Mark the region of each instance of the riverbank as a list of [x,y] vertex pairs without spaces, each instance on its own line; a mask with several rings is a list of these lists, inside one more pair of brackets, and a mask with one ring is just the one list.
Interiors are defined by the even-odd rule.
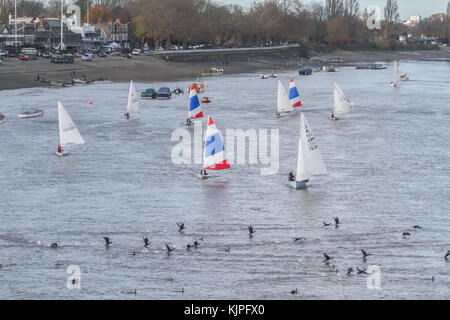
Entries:
[[[45,81],[55,80],[67,83],[72,83],[72,72],[77,77],[84,75],[90,80],[105,78],[112,81],[126,81],[133,80],[143,82],[195,79],[205,70],[216,66],[224,69],[226,74],[233,74],[263,72],[298,68],[306,66],[319,66],[323,64],[346,65],[350,66],[365,62],[404,60],[437,61],[450,61],[450,50],[445,47],[440,50],[428,51],[408,51],[404,52],[394,51],[372,51],[374,52],[337,50],[332,53],[319,55],[307,60],[299,51],[281,51],[271,54],[262,55],[253,53],[236,55],[226,55],[206,57],[204,53],[201,54],[202,59],[192,59],[195,54],[189,54],[189,61],[183,61],[182,55],[170,56],[168,63],[165,56],[135,56],[131,59],[120,57],[95,58],[93,62],[83,61],[76,59],[74,64],[53,64],[47,59],[30,60],[26,62],[13,58],[6,59],[0,67],[0,90],[49,86]],[[39,74],[39,81],[36,80]]]

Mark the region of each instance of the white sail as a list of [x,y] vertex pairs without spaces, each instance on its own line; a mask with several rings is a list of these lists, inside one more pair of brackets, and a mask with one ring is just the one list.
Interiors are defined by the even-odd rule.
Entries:
[[348,99],[346,97],[342,90],[336,82],[334,85],[334,113],[337,114],[341,114],[348,113],[354,111],[354,104]]
[[394,63],[394,78],[393,82],[396,84],[401,81],[401,78],[399,70],[398,62],[396,60]]
[[296,180],[299,181],[307,180],[309,175],[318,175],[327,174],[327,170],[320,151],[315,141],[315,139],[310,127],[303,113],[301,114],[300,129],[299,150],[297,168],[297,173]]
[[65,109],[63,105],[58,101],[58,118],[59,122],[60,144],[61,146],[65,146],[69,144],[84,144],[85,142],[68,113]]
[[129,92],[127,108],[127,113],[132,114],[140,113],[139,112],[139,101],[137,93],[132,80],[131,82],[130,80],[130,85]]
[[277,106],[278,112],[289,112],[293,111],[293,108],[290,102],[288,94],[285,88],[281,82],[282,81],[278,80],[278,101]]

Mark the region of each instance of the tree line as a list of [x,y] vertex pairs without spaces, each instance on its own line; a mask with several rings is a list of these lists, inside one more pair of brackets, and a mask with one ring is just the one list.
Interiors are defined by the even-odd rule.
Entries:
[[[227,47],[234,46],[248,46],[294,42],[306,42],[311,44],[327,46],[340,46],[365,45],[390,46],[395,45],[394,35],[401,33],[412,32],[440,37],[444,42],[448,42],[450,21],[449,17],[450,1],[446,12],[442,16],[425,19],[412,30],[405,30],[405,25],[399,23],[399,8],[397,0],[387,0],[384,9],[384,18],[380,29],[370,29],[367,24],[373,13],[361,8],[358,0],[326,0],[305,3],[300,0],[255,0],[248,9],[238,5],[224,5],[211,0],[73,0],[80,8],[83,21],[87,19],[88,2],[90,23],[103,23],[118,20],[129,25],[129,38],[136,46],[151,42],[156,46],[165,46],[171,44],[188,45],[208,43],[215,46]],[[57,17],[60,13],[61,0],[18,0],[18,16]],[[0,23],[5,23],[8,15],[14,12],[14,0],[0,0],[2,7],[0,14]],[[65,0],[67,5],[71,4],[69,0]]]

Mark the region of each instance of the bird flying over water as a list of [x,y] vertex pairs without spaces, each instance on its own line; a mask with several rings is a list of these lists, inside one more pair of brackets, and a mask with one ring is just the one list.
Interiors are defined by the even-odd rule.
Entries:
[[340,223],[339,218],[337,217],[334,218],[335,222],[335,224],[337,227]]
[[368,274],[366,271],[366,269],[359,269],[357,266],[357,274]]
[[292,293],[293,295],[298,293],[297,287],[296,289],[291,291],[291,295]]
[[448,258],[450,255],[450,251],[449,249],[444,257],[445,260],[448,260]]
[[178,232],[179,230],[180,232],[185,229],[185,227],[184,223],[181,223],[181,225],[177,223],[177,225],[179,228]]
[[103,237],[105,241],[105,247],[109,247],[110,244],[112,244],[112,241],[110,241],[109,237],[104,237],[106,236]]
[[251,235],[256,232],[252,226],[250,226],[252,225],[248,226],[249,234]]
[[194,247],[200,246],[199,245],[201,244],[197,241],[194,241],[194,245],[193,243]]
[[353,268],[351,267],[350,266],[347,270],[347,273],[345,274],[349,275],[353,272]]
[[149,239],[146,237],[143,238],[144,243],[144,247],[147,247],[149,244]]
[[413,228],[416,229],[422,229],[422,227],[418,225],[414,225]]
[[405,238],[411,235],[409,232],[403,232],[402,236],[404,237],[402,238]]
[[326,253],[323,253],[323,255],[325,258],[326,259],[322,261],[325,262],[330,260],[335,258],[333,257],[328,256]]
[[331,223],[329,223],[323,222],[323,225],[324,227],[331,226]]
[[186,246],[187,249],[190,249],[192,246],[189,242]]
[[360,249],[363,255],[363,258],[365,258],[370,255],[372,254],[367,253],[365,250],[361,249]]
[[165,245],[167,250],[168,254],[175,249],[171,247],[166,243]]
[[301,240],[305,240],[305,238],[303,237],[296,237],[295,239],[294,237],[294,242],[300,241]]

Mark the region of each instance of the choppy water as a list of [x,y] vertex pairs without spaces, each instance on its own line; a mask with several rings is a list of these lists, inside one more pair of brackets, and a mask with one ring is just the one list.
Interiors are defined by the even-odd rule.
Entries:
[[[205,181],[196,178],[200,165],[175,165],[171,163],[172,130],[184,127],[188,94],[166,101],[141,101],[141,113],[136,120],[126,121],[121,118],[127,101],[128,82],[59,89],[31,89],[0,92],[0,111],[8,116],[0,126],[0,265],[0,298],[5,299],[137,299],[318,299],[418,299],[425,298],[448,299],[450,295],[450,264],[442,258],[450,247],[449,191],[450,187],[450,106],[450,65],[445,63],[401,62],[400,67],[412,80],[391,89],[392,65],[384,71],[355,70],[343,67],[340,72],[296,78],[306,115],[320,146],[330,175],[312,179],[310,189],[297,191],[287,188],[287,172],[296,165],[298,114],[275,120],[277,80],[257,80],[257,75],[226,76],[207,80],[209,87],[205,93],[213,102],[203,108],[212,115],[219,129],[280,129],[280,171],[274,176],[260,176],[260,165],[233,165],[231,170],[212,173],[215,177]],[[54,153],[58,142],[57,99],[65,105],[86,141],[86,145],[73,147],[70,157],[58,158]],[[348,97],[355,102],[357,112],[337,122],[329,122],[333,81],[338,82]],[[348,267],[362,267],[377,264],[381,269],[381,290],[367,289],[367,275],[344,275]],[[66,289],[66,267],[77,264],[81,269],[81,290]],[[44,107],[44,118],[18,119],[16,114],[28,107]],[[188,82],[137,84],[138,92],[150,86],[187,87]],[[322,222],[332,222],[335,215],[341,218],[342,226],[323,228]],[[186,250],[184,246],[203,236],[205,241],[196,249]],[[328,266],[323,261],[323,251],[336,258]],[[143,236],[149,236],[151,243],[149,250],[143,250]],[[365,263],[361,258],[360,247],[372,254]],[[169,256],[163,248],[165,242],[177,249]],[[103,238],[106,234],[114,242],[105,250]],[[184,233],[179,233],[176,223],[183,221],[187,227]],[[256,230],[254,237],[249,239],[247,228],[251,224]],[[293,72],[280,75],[286,86]],[[305,242],[293,243],[292,237],[305,236]],[[412,234],[408,240],[401,237],[405,230]],[[293,297],[289,292],[297,287],[300,293]],[[58,249],[48,248],[51,242],[58,242]],[[414,232],[411,227],[417,224],[424,228]],[[128,293],[136,288],[137,295]],[[332,264],[341,272],[336,274]]]

